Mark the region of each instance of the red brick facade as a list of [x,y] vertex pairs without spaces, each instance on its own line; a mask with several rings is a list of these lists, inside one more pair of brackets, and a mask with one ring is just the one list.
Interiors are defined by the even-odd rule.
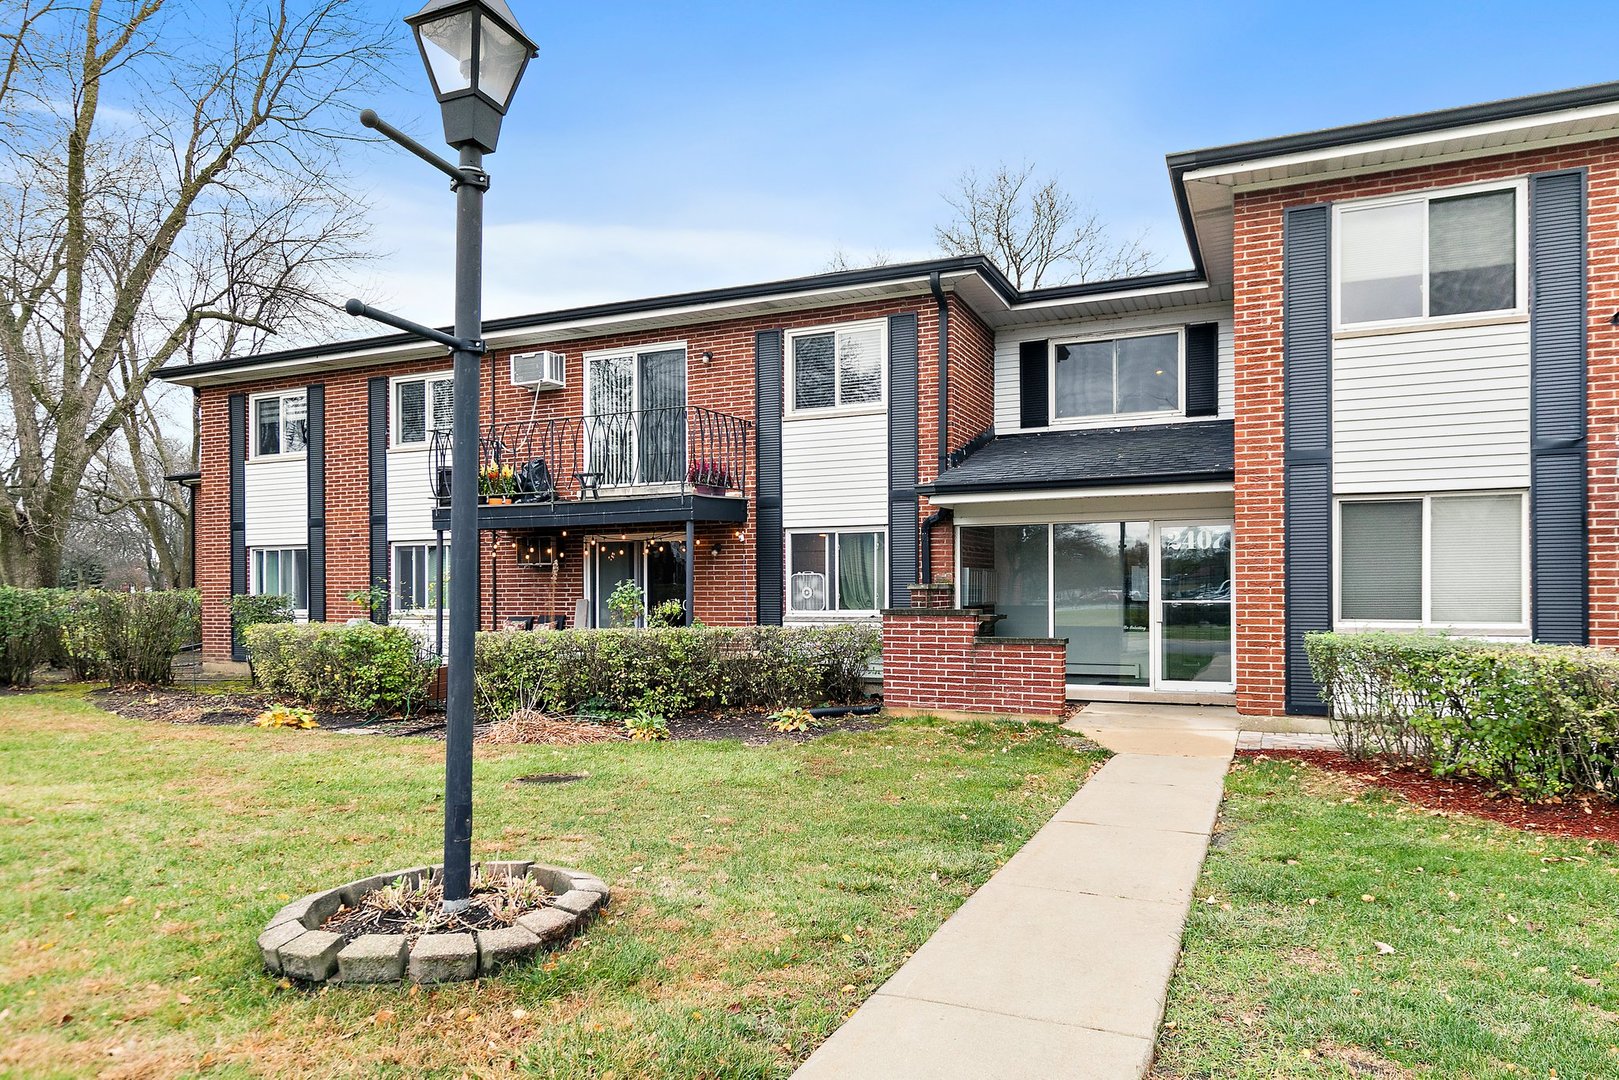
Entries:
[[[367,449],[367,383],[372,377],[448,371],[448,358],[303,375],[200,390],[201,487],[198,503],[198,585],[203,597],[205,653],[215,658],[229,654],[229,469],[227,400],[231,396],[324,383],[326,396],[327,620],[342,621],[365,613],[344,595],[369,585],[369,469]],[[895,299],[788,311],[761,316],[523,346],[562,352],[567,358],[568,386],[538,394],[509,384],[509,350],[498,350],[484,366],[481,411],[485,422],[506,423],[585,413],[582,356],[595,351],[682,341],[687,349],[687,403],[753,421],[755,412],[755,335],[764,330],[788,330],[914,313],[918,319],[920,473],[923,483],[937,475],[937,304],[925,292]],[[584,591],[583,535],[576,530],[565,539],[558,570],[535,570],[515,562],[515,534],[487,530],[481,537],[481,626],[494,629],[509,615],[572,615]],[[696,528],[695,617],[711,625],[747,625],[755,620],[757,485],[751,432],[745,489],[749,520],[737,525],[701,524]],[[991,363],[988,330],[974,317],[958,338],[970,359],[952,360],[951,377],[970,380],[974,390],[992,385],[991,371],[975,372],[972,365]],[[935,542],[943,544],[945,570],[949,565],[948,527],[935,530]],[[618,529],[589,528],[591,535],[611,537]],[[650,527],[638,526],[627,533],[644,534]]]
[[1057,640],[978,637],[980,618],[976,613],[948,610],[887,611],[883,621],[884,704],[891,707],[1044,717],[1061,716],[1065,707],[1065,643]]
[[1619,154],[1619,139],[1300,185],[1236,196],[1234,212],[1234,302],[1236,373],[1236,530],[1238,705],[1243,713],[1275,713],[1283,710],[1282,295],[1281,285],[1282,213],[1288,207],[1515,177],[1567,168],[1587,168],[1589,217],[1588,312],[1590,631],[1593,644],[1619,645],[1619,452],[1619,340],[1608,320],[1619,307]]

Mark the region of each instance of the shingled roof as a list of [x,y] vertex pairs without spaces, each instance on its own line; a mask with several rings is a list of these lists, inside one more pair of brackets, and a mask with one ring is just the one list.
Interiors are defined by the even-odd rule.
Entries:
[[997,437],[921,490],[925,493],[949,493],[1100,486],[1147,483],[1230,481],[1234,478],[1234,424],[1230,421],[1193,422],[1016,434]]

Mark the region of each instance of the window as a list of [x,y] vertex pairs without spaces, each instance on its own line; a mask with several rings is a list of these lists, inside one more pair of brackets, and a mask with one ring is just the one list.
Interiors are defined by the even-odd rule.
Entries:
[[295,610],[302,612],[308,608],[307,550],[303,548],[256,549],[251,552],[251,571],[250,592],[255,595],[282,595],[291,599]]
[[[447,560],[448,544],[442,548],[435,544],[400,544],[393,547],[393,583],[391,603],[394,610],[402,612],[436,609],[439,605],[439,572],[441,559]],[[446,605],[448,600],[449,565],[446,560],[443,564],[446,594],[443,598]]]
[[398,380],[394,384],[394,446],[417,446],[429,442],[431,432],[451,430],[453,422],[453,377],[448,374]]
[[1515,310],[1521,306],[1519,200],[1516,187],[1446,196],[1427,194],[1366,205],[1340,206],[1337,216],[1338,323],[1342,326]]
[[305,452],[307,445],[307,406],[306,391],[300,390],[294,392],[261,396],[254,399],[254,457],[264,457]]
[[882,324],[868,323],[847,327],[792,335],[790,339],[792,411],[798,413],[879,405],[883,402],[884,332]]
[[1181,336],[1178,332],[1055,345],[1052,417],[1057,420],[1140,413],[1175,411],[1181,407]]
[[878,611],[886,605],[886,581],[887,569],[884,532],[808,532],[791,534],[789,538],[789,608],[796,613],[849,611],[860,612]]
[[1437,626],[1492,626],[1515,628],[1526,625],[1524,499],[1520,493],[1428,496],[1380,500],[1345,500],[1339,503],[1339,620],[1347,622],[1431,624]]

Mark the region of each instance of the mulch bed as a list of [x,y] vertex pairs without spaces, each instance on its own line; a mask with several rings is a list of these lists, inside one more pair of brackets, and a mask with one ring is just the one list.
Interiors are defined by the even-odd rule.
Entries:
[[[93,691],[88,698],[105,710],[130,719],[181,724],[242,726],[250,724],[259,714],[277,702],[274,696],[255,691],[201,692],[180,687],[127,687]],[[685,714],[668,720],[671,740],[737,740],[754,747],[780,742],[807,742],[828,733],[873,730],[887,722],[878,716],[849,716],[827,719],[805,732],[777,732],[770,727],[770,713],[757,710],[718,710]],[[587,718],[549,717],[516,725],[478,724],[474,736],[483,742],[547,745],[570,745],[627,738],[620,724]],[[444,738],[445,722],[441,711],[427,711],[412,719],[380,718],[340,710],[314,709],[321,730]]]
[[[157,722],[219,726],[239,726],[251,724],[258,715],[279,701],[272,695],[249,691],[207,693],[176,687],[117,687],[90,692],[89,700],[106,710],[127,718]],[[425,713],[410,721],[387,718],[374,718],[364,713],[318,708],[312,710],[321,729],[332,731],[369,730],[393,735],[422,734],[443,728],[443,717]]]
[[1355,761],[1335,750],[1270,750],[1240,750],[1243,757],[1297,760],[1397,792],[1416,805],[1447,813],[1467,814],[1529,832],[1619,843],[1619,804],[1598,796],[1569,796],[1559,801],[1532,803],[1502,793],[1483,781],[1463,777],[1439,778],[1419,767],[1373,760]]

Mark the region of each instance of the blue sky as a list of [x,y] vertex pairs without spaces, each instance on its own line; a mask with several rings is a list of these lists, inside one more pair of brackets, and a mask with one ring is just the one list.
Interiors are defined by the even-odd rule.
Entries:
[[[1026,160],[1056,177],[1122,234],[1144,231],[1164,270],[1189,265],[1163,165],[1168,152],[1619,78],[1619,61],[1600,43],[1605,7],[1524,3],[1335,5],[1158,3],[1139,5],[1040,2],[572,3],[509,2],[541,50],[520,87],[490,171],[485,314],[489,317],[816,272],[839,245],[856,258],[878,248],[899,259],[934,254],[932,227],[946,212],[940,196],[965,169]],[[449,320],[451,202],[440,177],[388,148],[356,154],[352,181],[370,195],[379,259],[352,285],[356,293],[432,322]],[[413,54],[401,53],[400,87],[375,103],[383,115],[437,145],[438,115]],[[1595,29],[1588,37],[1546,32],[1555,24]]]

